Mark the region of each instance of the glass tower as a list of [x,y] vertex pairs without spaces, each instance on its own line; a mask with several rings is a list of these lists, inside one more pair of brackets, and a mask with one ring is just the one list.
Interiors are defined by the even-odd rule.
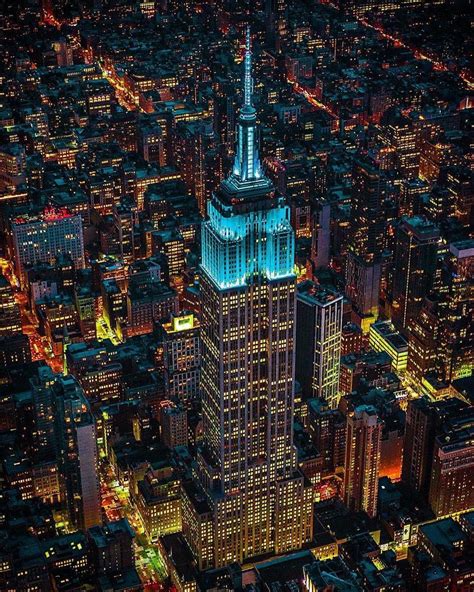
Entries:
[[208,219],[204,222],[202,236],[202,375],[203,443],[198,455],[194,500],[189,488],[184,501],[184,532],[201,568],[218,567],[268,553],[280,553],[299,548],[312,537],[312,489],[298,470],[293,438],[294,362],[295,306],[294,235],[290,222],[290,210],[264,173],[259,160],[256,111],[253,105],[250,36],[247,31],[244,77],[244,101],[238,116],[236,154],[233,169],[208,204]]

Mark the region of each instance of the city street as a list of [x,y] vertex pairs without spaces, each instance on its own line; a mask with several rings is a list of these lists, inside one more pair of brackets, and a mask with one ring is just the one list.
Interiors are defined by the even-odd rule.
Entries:
[[107,521],[114,521],[123,518],[127,518],[136,534],[134,545],[137,571],[143,584],[150,586],[148,590],[159,590],[164,589],[162,585],[167,576],[165,564],[157,548],[149,543],[145,535],[137,513],[130,505],[128,490],[119,484],[110,466],[104,463],[100,474],[101,478],[101,487],[102,507]]

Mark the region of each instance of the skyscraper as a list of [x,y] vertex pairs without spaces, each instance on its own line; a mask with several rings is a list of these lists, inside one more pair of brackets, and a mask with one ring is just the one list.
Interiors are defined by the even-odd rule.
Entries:
[[287,31],[287,13],[288,9],[286,0],[266,0],[265,5],[266,32],[267,40],[270,46],[280,52],[282,42],[285,39]]
[[378,317],[379,296],[381,276],[381,257],[384,246],[386,215],[384,204],[387,198],[387,179],[374,158],[361,156],[355,160],[352,174],[353,178],[351,205],[351,225],[349,247],[346,266],[346,291],[360,319],[360,323],[365,333],[367,328],[363,322],[364,317]]
[[324,399],[331,408],[336,408],[338,401],[342,330],[343,296],[329,289],[319,288],[312,282],[307,281],[298,286],[297,303],[297,322],[296,377],[302,388],[305,395]]
[[54,385],[58,442],[60,449],[59,459],[60,469],[65,482],[66,503],[71,521],[77,528],[86,529],[101,523],[100,490],[98,470],[98,457],[96,424],[83,390],[74,377],[70,376],[58,376]]
[[344,488],[344,502],[351,510],[358,511],[363,510],[371,517],[375,516],[377,509],[381,438],[383,425],[374,407],[366,405],[357,406],[347,419]]
[[163,324],[163,359],[166,396],[172,399],[176,398],[183,402],[189,404],[199,396],[199,388],[201,357],[200,332],[199,323],[192,313],[184,312],[178,315],[172,315],[169,323]]
[[422,217],[416,216],[412,218],[403,218],[397,230],[394,258],[394,265],[392,287],[392,319],[395,326],[402,332],[406,331],[410,320],[419,314],[425,297],[431,288],[436,264],[437,248],[439,240],[439,229],[433,223]]
[[[203,223],[201,280],[202,300],[202,368],[203,444],[198,454],[198,478],[203,496],[183,502],[187,506],[184,532],[201,568],[221,566],[267,553],[280,553],[299,548],[312,537],[312,491],[297,467],[296,451],[293,443],[295,275],[293,271],[294,259],[294,235],[291,227],[289,209],[264,173],[259,160],[256,115],[252,100],[252,89],[250,35],[247,31],[244,86],[244,103],[240,110],[237,126],[237,148],[233,169],[208,204],[208,219]],[[199,542],[191,535],[199,530],[206,533],[208,540]],[[209,528],[202,529],[203,520],[208,520]]]
[[35,461],[50,463],[59,468],[61,484],[61,496],[65,503],[71,524],[78,528],[86,529],[101,523],[100,493],[98,469],[98,459],[96,425],[87,399],[79,383],[73,376],[65,376],[53,373],[49,366],[39,366],[37,375],[31,378],[30,383],[33,406],[34,429],[33,434],[33,451]]
[[437,517],[447,516],[457,512],[467,511],[474,505],[474,446],[473,442],[474,428],[470,425],[462,425],[462,429],[437,437],[435,443],[429,494],[429,503]]
[[419,398],[410,401],[407,408],[406,416],[405,437],[403,454],[402,477],[403,482],[411,487],[414,491],[426,495],[428,490],[432,461],[433,445],[435,434],[435,415],[432,407],[426,398]]
[[17,334],[21,333],[21,316],[19,307],[15,300],[13,290],[8,281],[3,274],[0,273],[0,337]]

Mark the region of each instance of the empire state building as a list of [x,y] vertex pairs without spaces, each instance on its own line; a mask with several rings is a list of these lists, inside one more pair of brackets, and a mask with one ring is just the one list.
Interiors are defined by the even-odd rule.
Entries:
[[293,437],[295,332],[294,234],[291,226],[289,209],[264,173],[259,158],[256,113],[252,99],[253,89],[250,36],[247,32],[244,66],[244,101],[238,116],[236,153],[233,169],[208,204],[208,219],[203,223],[201,278],[202,312],[202,376],[203,442],[198,454],[194,481],[184,486],[183,515],[183,532],[197,559],[200,569],[218,567],[267,554],[279,554],[299,548],[312,538],[312,489],[298,469]]

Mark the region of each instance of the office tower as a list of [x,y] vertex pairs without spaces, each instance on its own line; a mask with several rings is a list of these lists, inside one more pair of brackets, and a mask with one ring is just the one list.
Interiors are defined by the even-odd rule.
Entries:
[[27,363],[31,361],[31,353],[28,335],[20,333],[8,336],[0,336],[0,368],[10,370],[15,366]]
[[360,157],[355,160],[352,175],[351,217],[349,247],[346,265],[346,293],[352,302],[365,334],[367,328],[363,322],[364,317],[377,318],[378,314],[381,273],[381,256],[384,248],[386,220],[386,212],[384,206],[387,196],[387,179],[375,160],[369,157]]
[[81,284],[79,280],[74,287],[74,303],[78,314],[80,330],[83,338],[86,342],[96,339],[96,320],[95,297],[90,285],[85,282]]
[[156,163],[162,167],[166,164],[163,132],[161,126],[157,123],[151,120],[145,120],[140,123],[138,131],[138,150],[146,162],[151,163]]
[[66,371],[74,376],[80,384],[88,401],[92,403],[118,402],[122,399],[123,391],[123,369],[121,363],[113,360],[113,356],[107,351],[106,347],[92,344],[88,346],[86,343],[80,342],[69,345],[66,354]]
[[402,468],[402,481],[418,493],[426,496],[429,486],[435,430],[435,415],[432,407],[426,398],[411,399],[407,406]]
[[471,406],[457,398],[447,398],[434,403],[426,398],[419,398],[409,402],[407,410],[404,448],[403,452],[402,481],[427,500],[428,496],[433,509],[438,516],[444,515],[446,508],[465,505],[468,493],[461,493],[461,489],[466,485],[472,461],[472,425],[473,411]]
[[235,142],[235,87],[228,81],[216,81],[216,95],[214,118],[214,129],[218,137],[218,140],[223,149],[230,154],[234,154]]
[[458,219],[466,228],[474,224],[474,201],[473,180],[469,170],[463,167],[453,167],[448,170],[447,177],[447,186],[449,191],[453,194],[455,206],[455,214]]
[[[187,516],[183,530],[201,569],[222,566],[266,553],[280,553],[299,548],[312,537],[312,493],[298,469],[293,437],[295,279],[294,272],[294,240],[289,210],[262,170],[258,154],[256,111],[252,103],[252,89],[250,35],[247,31],[244,84],[244,103],[240,110],[237,127],[238,141],[233,169],[208,204],[208,219],[203,224],[201,280],[202,302],[202,369],[203,443],[198,455],[197,473],[202,492],[201,497],[183,501]],[[200,527],[206,534],[206,541],[195,540]]]
[[38,374],[30,380],[33,406],[34,427],[32,443],[34,457],[36,461],[57,463],[61,481],[61,488],[71,524],[78,528],[86,528],[101,523],[100,497],[97,448],[95,424],[88,402],[81,387],[74,377],[54,374],[48,366],[38,367]]
[[192,313],[183,312],[171,316],[170,322],[163,324],[164,335],[163,340],[163,358],[166,396],[171,399],[178,399],[184,403],[189,404],[198,398],[200,390],[201,356],[201,346],[199,322]]
[[383,205],[387,198],[388,185],[386,177],[374,158],[366,156],[357,158],[354,163],[352,175],[351,217],[352,221],[350,246],[352,252],[363,258],[368,262],[373,262],[379,258],[384,247],[384,242],[386,215]]
[[397,229],[395,246],[391,295],[392,305],[392,320],[395,326],[402,332],[406,332],[411,319],[417,316],[421,309],[424,298],[431,288],[436,264],[437,251],[439,239],[439,229],[431,222],[424,218],[416,216],[411,218],[403,217]]
[[118,256],[127,263],[133,262],[134,258],[134,233],[135,209],[133,205],[126,202],[113,205],[113,223],[116,230],[116,235],[118,246]]
[[357,354],[361,352],[362,347],[363,343],[362,336],[362,332],[359,326],[354,323],[350,322],[343,325],[342,331],[341,352],[341,356],[345,356],[349,354]]
[[418,178],[420,156],[420,152],[418,144],[418,134],[411,119],[401,114],[399,109],[395,109],[387,111],[382,118],[382,139],[393,152],[394,156],[394,164],[397,169],[405,179],[414,180]]
[[62,255],[69,255],[76,269],[84,267],[85,262],[82,223],[82,217],[78,214],[72,214],[64,209],[58,209],[51,207],[46,207],[40,215],[26,215],[18,216],[12,220],[11,225],[13,253],[17,274],[23,287],[25,283],[25,267],[40,262],[54,263],[56,258]]
[[368,262],[361,257],[349,251],[347,255],[346,264],[346,293],[352,302],[356,313],[355,320],[361,327],[364,334],[368,333],[370,322],[374,319],[378,318],[379,298],[381,279],[381,265],[380,261]]
[[314,269],[321,267],[325,267],[329,266],[330,258],[330,219],[331,207],[329,203],[324,201],[316,205],[313,215],[313,226],[311,248],[311,259]]
[[165,466],[157,469],[149,469],[142,480],[138,482],[138,490],[134,497],[138,513],[145,530],[149,538],[155,540],[164,535],[181,531],[182,525],[180,481],[171,466]]
[[369,345],[375,351],[384,351],[389,354],[392,359],[392,367],[395,372],[402,372],[407,368],[408,348],[408,344],[405,338],[398,332],[390,321],[377,321],[370,326],[369,335]]
[[152,241],[151,255],[162,254],[166,256],[168,263],[170,277],[176,284],[181,281],[183,272],[185,268],[185,245],[184,238],[179,229],[174,226],[165,227],[159,230],[154,230],[151,235]]
[[399,206],[399,215],[413,216],[415,212],[419,212],[421,208],[422,199],[428,193],[429,185],[425,182],[418,178],[416,179],[403,179],[400,185]]
[[162,403],[160,410],[161,440],[169,448],[174,448],[178,446],[186,446],[188,442],[188,433],[187,410],[181,405],[176,405],[173,403],[168,401]]
[[284,0],[265,0],[265,11],[266,29],[267,43],[274,49],[280,52],[287,33],[287,2]]
[[304,396],[324,399],[328,404],[330,408],[336,408],[339,400],[339,378],[342,330],[343,296],[329,289],[322,288],[310,281],[299,284],[297,291],[296,344],[296,357],[295,376],[302,388]]
[[218,138],[210,120],[189,122],[183,121],[178,125],[175,136],[175,150],[177,164],[190,195],[194,194],[200,213],[204,218],[206,214],[207,203],[221,178],[222,160],[216,149],[218,145]]
[[26,155],[24,147],[19,144],[7,144],[0,147],[0,191],[5,192],[14,192],[18,191],[19,187],[26,182]]
[[87,400],[81,387],[74,377],[58,375],[53,386],[55,402],[57,434],[59,451],[59,467],[65,483],[66,502],[70,519],[75,528],[85,529],[102,523],[101,512],[96,425]]
[[128,309],[127,304],[127,294],[125,290],[121,288],[119,282],[113,279],[106,279],[101,284],[101,291],[103,307],[103,317],[106,323],[107,330],[118,336],[118,340],[122,340],[126,335],[127,331]]
[[469,422],[454,420],[446,432],[437,436],[435,440],[429,492],[429,503],[437,517],[443,517],[471,509],[474,505],[474,427],[472,422],[473,416],[472,414]]
[[111,575],[125,572],[135,566],[134,543],[135,532],[131,527],[127,519],[123,518],[103,526],[95,526],[89,529],[87,534],[90,544],[92,557],[95,565],[96,573],[100,575],[106,574]]
[[38,368],[37,376],[31,377],[30,384],[32,394],[34,421],[33,444],[33,453],[35,458],[39,460],[56,460],[58,452],[58,443],[56,438],[55,415],[55,402],[52,387],[55,380],[55,375],[48,366],[43,366]]
[[13,290],[5,276],[0,273],[0,337],[8,336],[21,333],[21,316],[19,307],[15,300]]
[[375,517],[377,509],[379,468],[380,464],[380,453],[382,429],[382,422],[379,418],[374,407],[366,405],[357,406],[347,417],[344,487],[344,502],[353,511],[365,511],[369,516]]
[[433,299],[426,297],[424,301],[419,314],[411,319],[408,325],[408,348],[407,371],[411,379],[420,385],[425,376],[431,373],[435,373],[438,368],[440,324],[439,316],[437,311],[438,303]]
[[439,335],[438,365],[442,380],[450,382],[458,378],[471,377],[473,364],[473,331],[474,325],[472,321],[473,312],[472,301],[472,280],[474,269],[474,240],[467,239],[451,243],[443,265],[439,290],[442,300],[439,307],[438,315],[442,323]]
[[307,403],[308,410],[307,423],[307,428],[313,443],[321,454],[322,460],[321,472],[323,476],[331,474],[339,468],[344,466],[346,427],[346,418],[342,412],[338,409],[330,409],[325,401],[319,399],[310,399]]

